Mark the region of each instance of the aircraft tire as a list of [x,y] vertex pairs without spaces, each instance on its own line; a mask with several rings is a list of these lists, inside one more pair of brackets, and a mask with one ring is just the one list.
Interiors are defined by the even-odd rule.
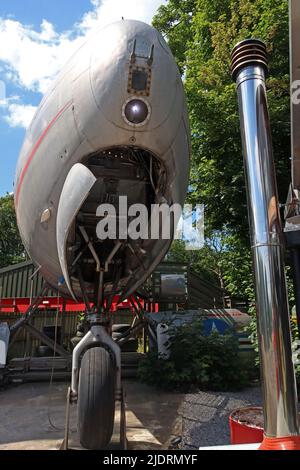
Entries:
[[114,362],[110,353],[105,349],[101,347],[93,347],[85,352],[82,359],[81,364],[79,379],[78,410],[78,430],[81,445],[86,449],[95,450],[105,449],[108,445],[112,437],[114,425],[115,405],[115,389],[116,371]]
[[113,325],[112,326],[112,333],[118,333],[123,334],[127,332],[131,327],[131,325],[129,324],[115,324]]

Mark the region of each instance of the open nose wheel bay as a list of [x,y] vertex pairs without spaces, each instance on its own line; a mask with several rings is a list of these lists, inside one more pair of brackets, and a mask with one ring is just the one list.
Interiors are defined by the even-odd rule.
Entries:
[[[166,189],[166,171],[163,165],[154,155],[147,151],[132,147],[109,149],[89,156],[83,163],[93,177],[90,190],[85,198],[78,199],[80,206],[68,229],[68,233],[65,243],[64,265],[68,275],[71,293],[76,293],[76,297],[83,297],[88,310],[90,301],[100,309],[104,309],[104,300],[108,311],[115,294],[121,296],[127,292],[134,280],[133,273],[142,267],[146,268],[154,260],[146,240],[141,238],[134,240],[128,234],[128,225],[139,213],[134,217],[128,216],[127,209],[136,204],[143,204],[147,209],[150,230],[151,205],[163,202]],[[101,230],[110,233],[107,238],[100,238],[97,229],[102,220]]]

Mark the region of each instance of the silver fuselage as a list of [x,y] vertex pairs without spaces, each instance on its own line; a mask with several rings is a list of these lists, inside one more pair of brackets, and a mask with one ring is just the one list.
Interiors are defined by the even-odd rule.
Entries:
[[[130,203],[143,202],[149,192],[149,182],[137,175],[131,158],[141,158],[147,154],[155,159],[157,169],[155,202],[165,200],[171,205],[175,203],[184,204],[189,176],[189,128],[185,98],[181,77],[168,45],[155,29],[139,21],[120,21],[94,33],[65,66],[42,101],[27,132],[18,162],[15,181],[15,202],[18,224],[25,247],[45,278],[51,286],[59,288],[63,294],[81,297],[81,290],[77,279],[71,268],[76,252],[72,256],[72,244],[76,247],[76,228],[78,224],[78,211],[83,207],[70,207],[77,187],[74,170],[66,185],[67,178],[75,164],[85,165],[95,175],[96,185],[82,200],[86,212],[109,196],[112,183],[114,195],[127,195]],[[136,290],[166,254],[172,240],[145,240],[142,245],[132,248],[139,250],[143,258],[133,255],[132,250],[124,248],[121,258],[123,265],[120,282],[126,295]],[[140,98],[146,102],[149,108],[149,118],[141,125],[133,125],[124,118],[124,104],[132,98]],[[132,74],[142,72],[147,75],[147,86],[133,83]],[[91,296],[93,283],[89,273],[84,280]],[[61,279],[66,276],[65,270],[69,271],[71,289]],[[111,168],[106,163],[113,155],[114,163]],[[106,285],[112,287],[112,279],[106,279]],[[126,168],[122,166],[123,152],[125,157]],[[80,215],[82,225],[88,219]],[[60,246],[65,235],[66,247]]]

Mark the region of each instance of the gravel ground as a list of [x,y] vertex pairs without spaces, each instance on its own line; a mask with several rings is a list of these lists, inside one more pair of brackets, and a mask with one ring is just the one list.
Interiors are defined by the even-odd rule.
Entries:
[[216,445],[226,445],[230,444],[230,432],[228,419],[230,414],[234,409],[251,405],[256,406],[261,406],[261,390],[257,387],[253,387],[240,392],[200,392],[186,395],[183,405],[182,414],[183,421],[182,423],[183,427],[182,431],[183,435],[182,448],[186,450],[194,450],[202,447]]

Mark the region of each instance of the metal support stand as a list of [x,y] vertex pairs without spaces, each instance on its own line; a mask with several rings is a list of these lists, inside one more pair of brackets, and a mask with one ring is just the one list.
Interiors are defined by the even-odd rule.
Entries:
[[71,396],[71,387],[68,387],[67,396],[66,406],[65,425],[65,430],[64,439],[60,448],[60,450],[64,450],[64,451],[68,450],[69,446],[69,438],[70,420],[70,416]]
[[122,388],[121,395],[121,406],[120,425],[120,440],[121,450],[127,450],[127,445],[126,426],[126,412],[125,395],[124,391]]
[[[127,441],[126,428],[126,412],[125,393],[123,389],[121,389],[120,393],[116,395],[116,401],[120,401],[120,450],[127,450],[128,445]],[[70,421],[70,410],[72,402],[72,398],[71,387],[69,387],[67,394],[66,408],[65,421],[65,427],[64,438],[59,450],[66,451],[70,449],[69,446]]]

